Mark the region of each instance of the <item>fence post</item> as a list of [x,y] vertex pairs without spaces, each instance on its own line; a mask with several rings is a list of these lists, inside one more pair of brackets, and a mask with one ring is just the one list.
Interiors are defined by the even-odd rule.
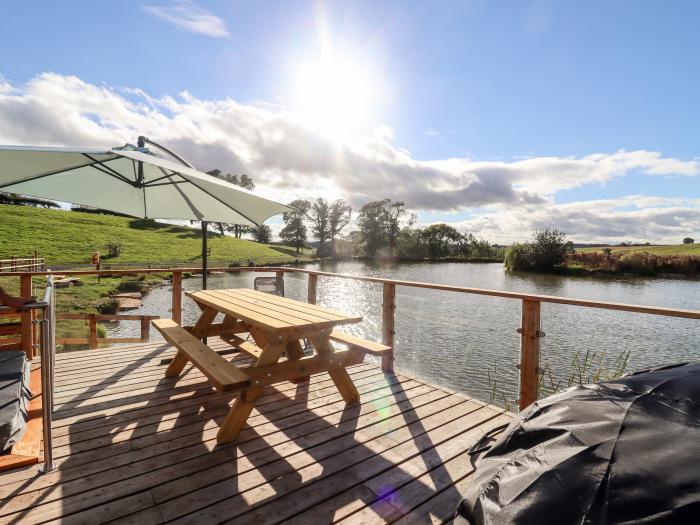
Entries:
[[386,372],[393,371],[394,336],[395,334],[394,326],[395,300],[395,284],[391,283],[383,283],[383,313],[382,336],[382,343],[392,348],[391,353],[382,357],[382,370]]
[[519,405],[521,411],[532,403],[537,400],[539,379],[539,369],[541,308],[541,302],[530,300],[522,300],[522,324],[520,329],[521,339],[520,374]]
[[148,342],[150,338],[150,319],[147,317],[142,317],[140,321],[141,325],[141,342]]
[[[26,310],[21,313],[20,320],[20,327],[21,349],[25,352],[27,359],[31,360],[34,355],[34,331],[33,322],[35,315],[33,310]],[[20,276],[20,297],[32,297],[32,278],[31,274],[24,274]]]
[[172,299],[171,303],[172,319],[178,324],[182,324],[182,271],[172,271]]
[[89,339],[88,343],[90,349],[96,349],[98,346],[98,340],[97,327],[96,314],[89,314],[88,318],[89,328]]
[[318,275],[314,273],[308,273],[308,285],[307,302],[310,304],[317,304],[317,287]]

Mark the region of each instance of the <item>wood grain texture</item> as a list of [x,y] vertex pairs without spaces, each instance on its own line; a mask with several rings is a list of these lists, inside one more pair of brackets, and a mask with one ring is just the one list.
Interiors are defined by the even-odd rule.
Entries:
[[[444,516],[455,507],[472,468],[464,452],[484,431],[511,417],[498,409],[401,374],[383,374],[377,365],[362,363],[346,369],[362,398],[358,404],[347,405],[328,373],[313,375],[307,384],[286,383],[262,388],[235,444],[217,444],[217,432],[235,394],[213,392],[205,375],[192,367],[176,382],[164,381],[162,359],[174,356],[175,348],[157,343],[57,355],[56,367],[55,458],[57,471],[37,477],[35,464],[0,474],[0,523],[60,523],[199,523],[233,521],[241,523],[326,523],[343,520],[347,523],[383,523],[397,518],[411,524]],[[228,356],[239,367],[251,366],[252,360],[242,353]],[[391,486],[397,495],[394,500],[377,496],[383,486]],[[220,338],[211,338],[209,345],[220,351],[228,347]]]

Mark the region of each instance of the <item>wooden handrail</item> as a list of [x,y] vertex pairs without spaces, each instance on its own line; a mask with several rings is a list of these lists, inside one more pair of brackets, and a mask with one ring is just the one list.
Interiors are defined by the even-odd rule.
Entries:
[[[289,273],[306,273],[308,277],[307,301],[311,303],[316,303],[319,277],[339,278],[371,283],[382,284],[383,291],[382,312],[382,342],[393,349],[394,345],[396,287],[419,288],[513,299],[521,301],[522,307],[521,325],[518,330],[521,336],[520,369],[520,388],[519,407],[523,409],[537,399],[537,388],[539,377],[541,303],[549,303],[690,319],[700,319],[700,311],[619,303],[477,288],[326,272],[288,267],[212,267],[209,271],[237,273],[247,272],[274,273],[279,276]],[[201,268],[194,267],[175,267],[171,268],[129,268],[102,270],[73,270],[59,271],[64,275],[113,275],[167,273],[172,273],[172,317],[180,325],[182,314],[182,274],[186,272],[199,273]],[[103,320],[119,318],[125,320],[141,320],[142,328],[151,324],[145,320],[152,316],[111,316],[95,314],[59,314],[73,316],[63,318],[82,318],[86,315],[92,324],[98,319]],[[2,275],[19,277],[31,287],[31,277],[49,275],[53,272],[15,272]],[[382,358],[382,367],[386,372],[393,369],[393,355]],[[27,322],[23,317],[22,326],[30,326],[32,322]],[[104,342],[119,342],[114,339],[103,339]],[[23,330],[23,349],[27,345]]]
[[[390,279],[308,270],[303,268],[281,267],[212,267],[209,271],[237,273],[243,271],[267,273],[286,272],[294,272],[383,284],[393,284],[397,286],[430,289],[489,296],[520,300],[527,300],[594,308],[685,318],[700,319],[700,311],[673,308],[638,305],[570,298],[566,297],[523,293],[489,289],[456,286],[422,282]],[[7,277],[28,275],[35,276],[46,276],[54,274],[67,275],[113,275],[184,272],[201,272],[201,268],[189,268],[146,269],[92,270],[71,270],[51,272],[16,272],[2,274]]]

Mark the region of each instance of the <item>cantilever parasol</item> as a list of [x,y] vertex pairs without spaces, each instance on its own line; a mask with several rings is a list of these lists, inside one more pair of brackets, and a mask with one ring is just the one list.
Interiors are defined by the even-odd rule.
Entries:
[[[129,145],[107,149],[88,149],[0,146],[0,191],[14,193],[104,209],[139,218],[194,220],[202,222],[203,288],[206,288],[207,264],[206,234],[208,221],[259,227],[270,216],[290,211],[289,207],[261,197],[239,187],[196,170],[179,156],[145,137],[139,137],[137,146]],[[176,160],[168,159],[147,148],[146,143],[154,146]]]

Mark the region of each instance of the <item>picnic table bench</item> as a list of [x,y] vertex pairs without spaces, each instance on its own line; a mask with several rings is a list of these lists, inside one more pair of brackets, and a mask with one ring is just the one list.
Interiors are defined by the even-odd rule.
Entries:
[[[188,362],[197,367],[219,392],[239,392],[217,435],[217,443],[234,441],[242,429],[264,387],[274,383],[285,381],[299,382],[308,380],[310,375],[327,372],[346,403],[353,403],[359,400],[359,395],[345,367],[361,362],[366,352],[376,355],[391,351],[390,347],[337,331],[335,326],[361,322],[361,317],[249,289],[230,289],[226,290],[208,290],[186,293],[201,309],[200,317],[194,326],[182,327],[173,321],[165,319],[154,320],[153,324],[170,344],[177,348],[177,353],[165,372],[166,377],[178,377]],[[254,365],[240,369],[202,342],[203,337],[218,335],[257,360]],[[304,339],[309,340],[315,351],[314,356],[305,356],[300,341]],[[337,351],[331,343],[331,339],[346,344],[349,349]],[[248,332],[254,341],[247,341],[236,334]],[[219,314],[223,314],[223,321],[216,324],[212,323]],[[284,353],[286,360],[280,361]]]

